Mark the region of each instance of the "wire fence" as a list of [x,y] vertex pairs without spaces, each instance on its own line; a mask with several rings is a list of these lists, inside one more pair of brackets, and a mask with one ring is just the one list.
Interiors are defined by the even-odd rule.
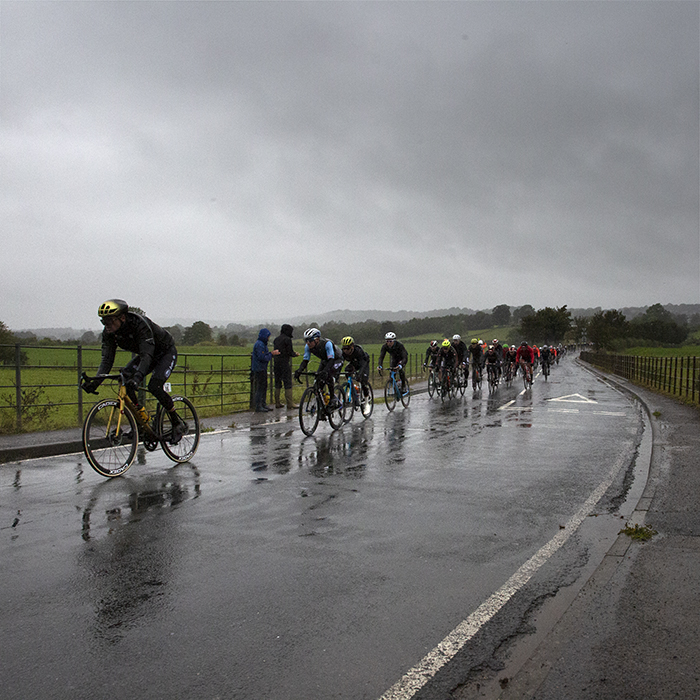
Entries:
[[[17,344],[0,346],[6,357],[13,357],[0,366],[0,433],[14,433],[82,426],[84,415],[96,398],[80,390],[80,379],[83,372],[94,376],[100,363],[101,349],[96,347],[72,346],[37,346]],[[192,400],[202,418],[247,411],[251,408],[250,351],[219,353],[179,353],[175,370],[169,379],[170,392],[184,395]],[[410,379],[421,375],[422,355],[410,353],[406,373]],[[370,354],[371,384],[386,382],[376,374],[376,357]],[[124,367],[132,357],[130,353],[119,351],[113,367]],[[271,402],[274,393],[273,365],[269,363],[268,390]],[[148,410],[155,409],[155,400],[145,391],[141,397]],[[300,395],[303,387],[295,383],[294,390]],[[99,391],[109,391],[104,383]],[[301,359],[292,362],[295,369]]]
[[583,351],[580,355],[581,359],[608,372],[625,378],[635,383],[647,386],[656,390],[667,393],[692,403],[700,403],[700,357],[662,357],[615,355]]

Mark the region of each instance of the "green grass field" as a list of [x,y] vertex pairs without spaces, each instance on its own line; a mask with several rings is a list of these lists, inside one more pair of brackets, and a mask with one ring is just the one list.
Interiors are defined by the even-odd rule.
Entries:
[[667,348],[661,347],[635,347],[625,350],[622,354],[630,356],[659,357],[700,357],[700,345],[687,345],[687,346]]

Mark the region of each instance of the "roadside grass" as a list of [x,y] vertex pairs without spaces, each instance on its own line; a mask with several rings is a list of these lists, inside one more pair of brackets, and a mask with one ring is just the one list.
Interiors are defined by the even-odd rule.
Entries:
[[700,356],[700,345],[686,345],[679,347],[655,347],[639,346],[626,349],[621,354],[629,356],[660,357],[695,357]]
[[648,541],[655,535],[659,533],[657,531],[648,526],[640,526],[639,524],[635,524],[632,528],[629,524],[621,530],[619,534],[625,534],[635,541],[644,542]]

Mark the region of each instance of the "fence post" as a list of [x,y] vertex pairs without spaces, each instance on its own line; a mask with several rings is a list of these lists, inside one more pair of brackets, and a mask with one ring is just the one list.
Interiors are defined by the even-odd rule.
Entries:
[[82,364],[82,346],[80,343],[77,347],[77,357],[78,393],[78,424],[82,426],[83,420],[83,392],[81,388]]
[[225,356],[221,355],[220,360],[220,404],[222,415],[224,411],[224,357]]
[[21,433],[22,427],[22,405],[21,382],[21,347],[18,342],[15,346],[15,372],[16,394],[16,423],[17,431]]

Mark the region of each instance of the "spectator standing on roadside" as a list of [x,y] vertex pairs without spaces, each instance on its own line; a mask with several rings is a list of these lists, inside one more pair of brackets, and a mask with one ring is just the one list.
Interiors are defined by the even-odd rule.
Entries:
[[274,356],[273,364],[275,391],[275,404],[277,408],[283,408],[284,404],[281,401],[281,390],[283,386],[285,390],[286,407],[289,409],[299,408],[293,402],[292,374],[291,359],[300,355],[294,351],[292,341],[294,328],[288,324],[283,324],[280,330],[280,334],[274,339],[273,346],[274,350],[280,351],[278,355]]
[[268,365],[272,357],[280,354],[278,350],[269,351],[267,345],[269,339],[271,334],[267,327],[260,330],[256,344],[255,342],[251,360],[251,379],[253,386],[253,396],[254,410],[257,412],[266,412],[274,410],[267,406],[265,398],[267,389],[267,377]]

